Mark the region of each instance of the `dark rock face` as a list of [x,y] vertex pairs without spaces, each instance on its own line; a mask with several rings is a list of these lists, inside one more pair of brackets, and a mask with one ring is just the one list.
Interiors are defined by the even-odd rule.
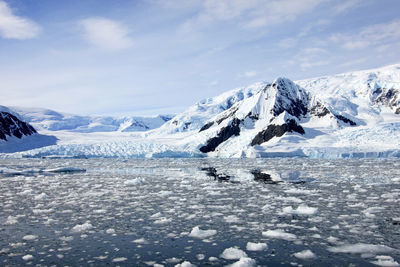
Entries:
[[275,83],[271,84],[278,92],[275,104],[273,110],[273,116],[277,116],[286,110],[290,114],[298,118],[302,117],[302,116],[306,115],[308,110],[307,105],[308,104],[306,100],[308,98],[306,93],[300,88],[295,88],[299,94],[293,94],[293,88],[290,88],[290,86],[296,86],[293,84],[288,84],[282,79],[278,79]]
[[334,116],[339,120],[344,121],[342,122],[347,123],[351,125],[352,126],[358,125],[355,122],[341,115],[335,114]]
[[202,128],[198,131],[201,132],[208,129],[215,124],[213,123],[215,122],[210,122],[206,123],[203,127],[200,127]]
[[7,141],[7,136],[11,137],[12,135],[18,138],[22,138],[25,134],[25,136],[34,134],[36,131],[32,126],[27,123],[20,120],[15,116],[7,112],[0,112],[0,139]]
[[378,104],[382,104],[394,109],[396,114],[400,114],[400,94],[398,89],[390,88],[392,89],[377,87],[373,93],[376,97],[374,101],[374,102]]
[[259,145],[263,143],[268,141],[274,137],[280,137],[287,132],[296,132],[301,134],[305,134],[304,130],[301,126],[297,124],[295,120],[291,119],[287,120],[285,124],[281,125],[269,125],[266,130],[264,130],[258,133],[254,138],[251,143],[251,146]]
[[317,102],[317,104],[312,107],[311,106],[310,113],[312,115],[314,115],[320,118],[330,113],[330,111],[323,105],[319,102]]
[[222,128],[215,138],[214,137],[208,140],[206,145],[202,146],[200,149],[201,152],[206,153],[213,151],[223,142],[227,140],[232,136],[238,136],[240,133],[240,126],[241,120],[234,118],[228,126]]

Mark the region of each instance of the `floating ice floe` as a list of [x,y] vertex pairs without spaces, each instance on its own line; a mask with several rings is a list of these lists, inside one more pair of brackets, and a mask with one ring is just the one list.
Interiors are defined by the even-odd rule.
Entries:
[[195,267],[197,266],[188,261],[185,261],[179,264],[176,264],[175,267]]
[[29,254],[25,255],[21,258],[25,261],[33,260],[34,258],[35,257]]
[[232,247],[225,249],[221,255],[219,256],[222,258],[229,260],[239,259],[243,257],[247,257],[247,254],[242,250],[236,247]]
[[251,267],[255,265],[256,263],[256,261],[255,260],[248,257],[241,257],[238,261],[232,264],[226,266],[229,267]]
[[127,258],[123,257],[117,257],[119,258],[115,258],[111,261],[115,263],[122,262],[123,262],[127,260]]
[[292,206],[286,207],[283,208],[283,213],[289,214],[300,215],[314,215],[318,212],[318,208],[312,207],[310,207],[306,205],[299,205],[297,209],[293,209]]
[[297,258],[306,260],[304,259],[312,259],[316,257],[316,255],[310,250],[305,250],[292,254]]
[[132,179],[124,181],[124,185],[128,186],[132,186],[142,184],[144,181],[144,179],[143,179],[139,177],[139,178]]
[[246,250],[251,251],[261,251],[266,250],[268,249],[268,245],[265,243],[256,243],[248,242],[246,246]]
[[348,253],[352,254],[377,253],[390,253],[395,251],[396,250],[392,248],[384,245],[379,245],[360,243],[356,243],[358,244],[353,244],[343,245],[334,247],[330,247],[329,246],[328,251],[336,253]]
[[71,232],[76,233],[80,233],[85,232],[93,228],[92,224],[90,222],[86,222],[83,224],[79,224],[74,226],[71,230]]
[[39,237],[36,235],[25,235],[23,238],[23,240],[30,241],[35,240]]
[[212,236],[216,234],[218,232],[215,230],[203,230],[198,227],[200,226],[197,226],[193,228],[189,234],[189,237],[197,238],[202,239],[204,239]]
[[262,232],[262,235],[266,237],[278,239],[282,239],[288,241],[293,241],[297,240],[297,236],[294,234],[288,233],[280,229],[276,229],[278,230],[268,230],[264,232]]
[[377,260],[370,262],[372,263],[379,266],[392,267],[396,267],[400,266],[400,264],[396,261],[390,256],[382,255],[380,255],[375,257]]
[[6,221],[3,223],[6,225],[13,225],[18,223],[18,218],[10,215],[11,216],[8,216]]

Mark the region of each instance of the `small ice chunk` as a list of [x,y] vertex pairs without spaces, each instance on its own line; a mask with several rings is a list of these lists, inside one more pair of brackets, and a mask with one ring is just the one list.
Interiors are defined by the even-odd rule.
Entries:
[[110,228],[106,230],[106,233],[109,234],[115,234],[116,232],[114,229]]
[[246,250],[251,251],[260,251],[267,250],[268,246],[266,243],[256,243],[248,242],[246,246]]
[[28,254],[26,255],[25,255],[21,258],[25,261],[33,260],[34,258],[32,255]]
[[216,234],[218,232],[215,230],[203,230],[198,227],[200,226],[197,226],[193,228],[189,234],[189,237],[197,238],[202,239],[204,239],[212,236]]
[[297,236],[293,234],[289,233],[287,233],[284,231],[280,229],[276,229],[278,230],[268,230],[264,232],[262,232],[262,235],[266,237],[272,238],[281,239],[289,241],[295,241],[297,238]]
[[143,179],[139,177],[139,178],[132,179],[124,181],[124,185],[127,186],[132,186],[141,184],[145,181]]
[[197,254],[196,257],[199,261],[200,259],[200,261],[205,259],[205,255],[203,254]]
[[230,223],[239,223],[240,221],[240,219],[235,215],[229,215],[224,217],[225,222]]
[[240,260],[231,264],[226,266],[233,267],[251,267],[255,265],[256,263],[256,261],[255,260],[248,257],[242,257],[239,259]]
[[29,241],[37,239],[39,237],[36,235],[25,235],[23,238],[23,240]]
[[71,230],[71,232],[76,233],[80,233],[85,232],[93,228],[93,226],[89,223],[91,222],[86,222],[83,224],[78,224],[74,226]]
[[372,263],[379,266],[391,267],[395,267],[400,266],[400,264],[394,260],[391,256],[381,255],[377,255],[379,256],[376,256],[377,261],[373,261],[370,263]]
[[383,245],[375,245],[371,244],[357,243],[358,244],[340,245],[342,246],[330,247],[329,246],[328,251],[336,253],[349,253],[353,254],[374,253],[389,253],[395,251],[393,248]]
[[209,257],[208,260],[209,261],[211,262],[218,261],[218,258],[216,257]]
[[35,200],[42,200],[47,198],[49,196],[47,194],[43,192],[43,193],[40,194],[34,197]]
[[162,225],[163,224],[167,224],[173,221],[172,220],[171,218],[167,218],[163,217],[159,219],[155,221],[154,220],[154,224],[158,224]]
[[293,254],[296,258],[303,259],[303,260],[308,259],[312,259],[316,257],[314,253],[310,250],[304,250]]
[[306,205],[300,205],[297,209],[293,209],[291,206],[283,208],[283,212],[287,214],[302,215],[314,215],[317,213],[318,209],[319,208],[310,207]]
[[13,225],[18,223],[18,218],[10,215],[10,216],[7,217],[7,219],[4,224],[7,225]]
[[123,262],[127,260],[127,258],[123,257],[117,257],[119,258],[115,258],[111,261],[116,263],[120,262]]
[[144,238],[141,238],[137,239],[131,242],[138,244],[148,244],[148,243]]
[[176,264],[175,267],[195,267],[197,266],[193,264],[188,261],[185,261],[179,264]]
[[236,247],[231,247],[226,249],[225,249],[221,255],[219,256],[222,258],[229,260],[235,259],[239,259],[243,257],[247,257],[247,254],[242,250]]

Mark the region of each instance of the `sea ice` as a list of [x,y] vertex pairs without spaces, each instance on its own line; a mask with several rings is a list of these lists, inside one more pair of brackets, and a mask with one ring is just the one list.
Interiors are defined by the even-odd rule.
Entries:
[[317,213],[318,209],[319,208],[310,207],[306,205],[300,205],[297,209],[293,209],[291,206],[283,208],[283,212],[288,214],[303,215],[314,215]]
[[36,235],[25,235],[23,238],[23,240],[29,241],[37,239],[39,237]]
[[71,232],[76,233],[80,233],[84,232],[93,228],[92,224],[90,222],[86,222],[83,224],[79,224],[74,226],[71,230]]
[[21,258],[25,261],[28,261],[34,259],[34,257],[32,255],[28,254],[26,255],[25,255]]
[[248,242],[246,246],[246,250],[251,251],[262,251],[267,249],[268,247],[269,246],[265,243],[256,243]]
[[203,230],[198,227],[200,226],[197,226],[192,229],[193,230],[189,233],[189,237],[198,238],[200,239],[204,239],[212,236],[216,234],[218,232],[215,230]]
[[393,248],[383,245],[376,245],[370,244],[358,243],[356,244],[352,244],[333,247],[328,248],[328,251],[336,253],[349,253],[354,254],[373,253],[389,253],[395,251]]
[[268,230],[264,232],[262,232],[262,235],[266,237],[278,239],[282,239],[288,241],[293,241],[297,240],[297,236],[293,234],[289,233],[287,233],[284,231],[280,229],[276,229],[278,230]]
[[255,260],[248,257],[241,257],[239,260],[239,261],[232,263],[234,264],[227,265],[227,267],[251,267],[255,265],[256,263],[256,261]]
[[224,250],[223,253],[219,256],[222,258],[230,260],[237,259],[239,259],[243,257],[247,257],[247,254],[242,250],[236,247],[232,247]]
[[379,256],[374,257],[378,260],[370,262],[372,263],[379,266],[390,267],[396,267],[400,266],[400,264],[394,260],[391,256],[381,255],[377,255]]
[[296,258],[303,259],[312,259],[316,257],[314,253],[310,250],[304,250],[293,254]]
[[176,264],[175,267],[195,267],[197,266],[193,264],[188,261],[185,261],[179,264]]

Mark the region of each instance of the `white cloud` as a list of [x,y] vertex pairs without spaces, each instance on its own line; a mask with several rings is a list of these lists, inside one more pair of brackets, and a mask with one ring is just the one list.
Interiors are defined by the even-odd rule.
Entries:
[[259,74],[258,73],[257,71],[248,71],[244,73],[244,76],[247,77],[253,77]]
[[7,39],[17,39],[21,40],[34,38],[38,35],[41,29],[37,24],[30,20],[26,18],[20,17],[13,14],[11,9],[5,2],[0,0],[0,36]]
[[326,0],[217,0],[206,0],[198,14],[183,25],[185,29],[190,30],[198,26],[208,25],[217,21],[235,21],[241,25],[248,28],[254,28],[263,27],[295,20],[298,16],[311,11]]
[[329,63],[329,61],[313,61],[307,62],[308,61],[300,63],[300,66],[302,70],[305,70],[316,67],[328,65]]
[[331,36],[330,40],[334,42],[341,43],[343,48],[350,50],[354,50],[361,49],[373,46],[377,47],[381,47],[383,45],[389,45],[392,43],[397,43],[398,40],[400,40],[400,20],[396,20],[388,23],[377,24],[363,28],[358,34],[336,34]]
[[111,50],[119,50],[127,48],[133,44],[132,39],[128,35],[128,30],[125,26],[118,22],[109,19],[101,18],[88,18],[80,21],[80,24],[83,28],[85,37],[89,43],[104,49]]
[[336,5],[333,9],[334,9],[335,13],[343,13],[348,11],[361,5],[364,2],[361,0],[349,0],[345,1],[340,1],[340,3]]

